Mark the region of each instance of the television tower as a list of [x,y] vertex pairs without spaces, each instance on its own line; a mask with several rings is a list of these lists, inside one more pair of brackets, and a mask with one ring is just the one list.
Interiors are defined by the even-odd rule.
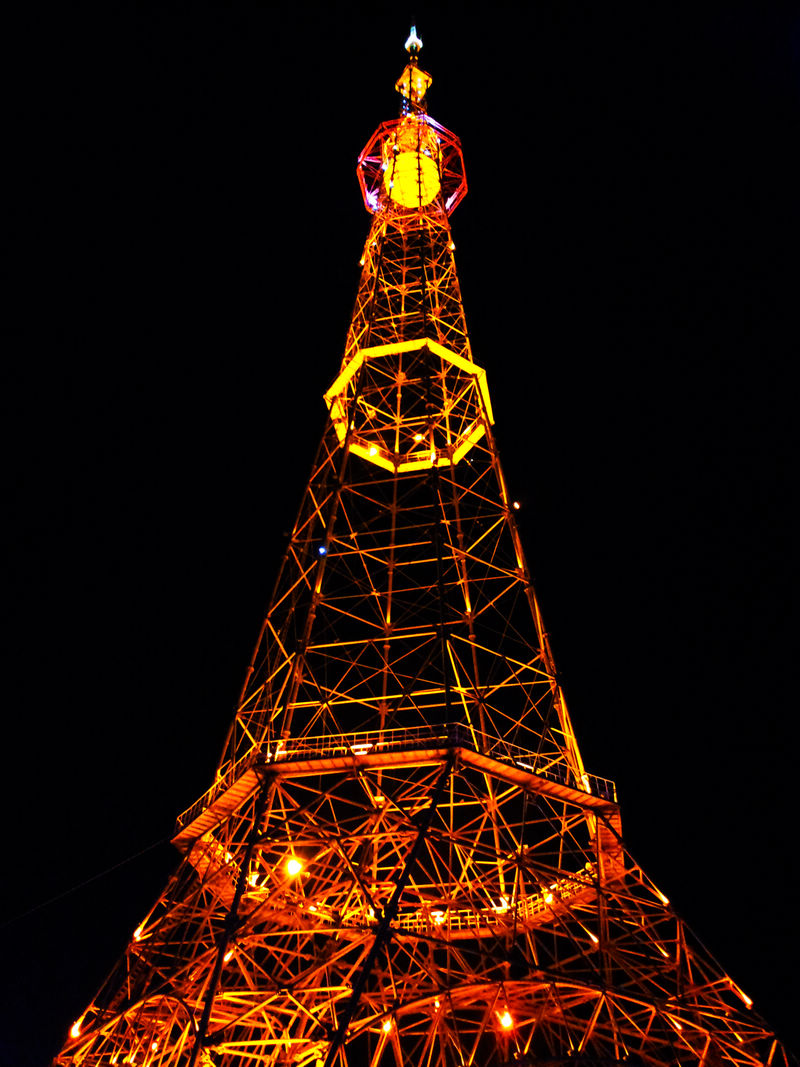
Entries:
[[472,357],[456,271],[449,217],[467,191],[460,140],[426,114],[430,77],[419,65],[420,40],[412,28],[406,66],[397,83],[401,115],[380,125],[358,158],[358,176],[371,224],[342,364],[325,396],[329,417],[213,784],[178,820],[173,841],[183,857],[175,875],[133,932],[125,954],[70,1032],[56,1065],[164,1067],[504,1067],[539,1064],[787,1067],[791,1060],[740,986],[698,942],[624,846],[614,784],[584,767],[544,629],[492,434],[493,414],[486,373]]

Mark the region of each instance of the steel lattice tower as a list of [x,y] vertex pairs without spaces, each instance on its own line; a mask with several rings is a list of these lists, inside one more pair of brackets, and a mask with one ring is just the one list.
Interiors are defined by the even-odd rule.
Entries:
[[792,1062],[743,992],[696,940],[624,847],[614,785],[585,771],[541,621],[492,435],[493,418],[485,371],[473,361],[456,274],[449,216],[467,190],[459,140],[425,113],[430,77],[417,65],[420,42],[412,29],[409,62],[400,78],[401,116],[380,126],[360,156],[357,172],[372,223],[341,370],[325,396],[330,415],[213,785],[178,821],[174,842],[184,857],[176,873],[134,933],[124,956],[71,1032],[57,1065],[375,1067],[496,1067],[513,1064],[783,1065]]

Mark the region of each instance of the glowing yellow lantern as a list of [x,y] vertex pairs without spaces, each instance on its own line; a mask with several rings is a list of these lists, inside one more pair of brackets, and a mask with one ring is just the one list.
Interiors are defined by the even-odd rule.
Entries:
[[409,116],[397,126],[395,138],[385,140],[383,147],[384,163],[383,183],[385,190],[394,202],[405,208],[423,207],[433,201],[438,194],[441,186],[438,161],[438,144],[434,130],[417,116]]
[[414,104],[421,105],[427,92],[433,80],[430,74],[418,67],[417,60],[413,59],[406,67],[395,85],[395,89]]

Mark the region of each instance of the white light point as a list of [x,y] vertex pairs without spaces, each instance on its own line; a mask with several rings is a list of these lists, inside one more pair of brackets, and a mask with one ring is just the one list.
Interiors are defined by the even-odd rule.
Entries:
[[405,45],[405,49],[410,52],[412,49],[417,50],[421,49],[423,45],[421,38],[417,34],[416,27],[412,25],[410,33]]

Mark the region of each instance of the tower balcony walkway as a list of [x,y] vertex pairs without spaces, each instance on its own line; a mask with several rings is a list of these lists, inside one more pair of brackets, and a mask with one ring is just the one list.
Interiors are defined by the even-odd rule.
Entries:
[[617,809],[616,783],[589,773],[578,773],[562,759],[554,760],[478,731],[460,722],[410,728],[387,729],[276,740],[252,750],[231,767],[177,820],[173,843],[183,851],[233,813],[257,788],[267,775],[300,777],[354,770],[410,767],[442,763],[454,751],[457,762],[532,791],[557,798],[597,812]]

